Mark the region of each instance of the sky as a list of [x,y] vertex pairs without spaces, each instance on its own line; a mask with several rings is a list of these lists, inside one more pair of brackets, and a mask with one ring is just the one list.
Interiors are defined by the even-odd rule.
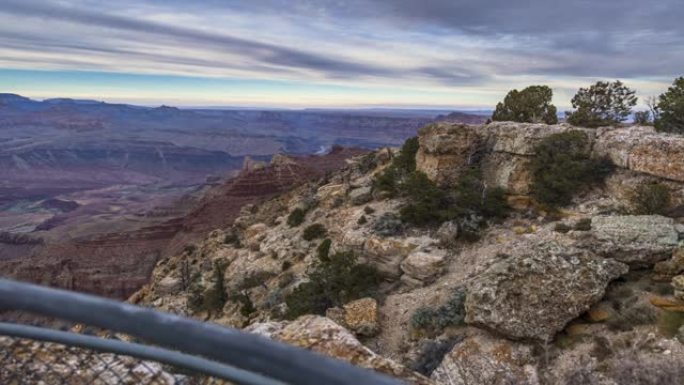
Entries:
[[84,98],[149,105],[286,107],[386,107],[468,109],[492,108],[510,89],[545,83],[554,89],[554,102],[560,109],[568,108],[572,94],[596,81],[619,79],[638,91],[641,100],[664,92],[675,77],[684,75],[684,5],[681,0],[387,0],[128,0],[106,1],[86,0],[0,0],[0,92],[12,92],[39,99],[53,97]]

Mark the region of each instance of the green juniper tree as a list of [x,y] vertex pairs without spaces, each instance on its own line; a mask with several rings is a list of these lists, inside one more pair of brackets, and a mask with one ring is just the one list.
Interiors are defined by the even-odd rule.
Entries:
[[630,116],[632,107],[636,105],[638,99],[635,95],[635,91],[627,87],[621,81],[609,82],[600,81],[588,88],[581,88],[572,99],[572,105],[576,110],[567,114],[567,121],[576,126],[595,127],[615,125],[624,121]]
[[663,94],[659,96],[657,106],[658,116],[655,122],[656,130],[663,132],[670,132],[684,134],[684,77],[680,77],[674,81],[673,85]]
[[495,111],[492,116],[492,121],[507,121],[554,124],[558,122],[556,107],[551,103],[553,95],[553,91],[547,86],[534,85],[526,88],[521,91],[515,90],[510,91],[506,96],[503,102],[498,103]]

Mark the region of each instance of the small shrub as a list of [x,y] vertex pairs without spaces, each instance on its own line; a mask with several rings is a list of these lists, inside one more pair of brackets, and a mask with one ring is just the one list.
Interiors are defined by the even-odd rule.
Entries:
[[244,292],[239,292],[241,293],[234,294],[230,299],[237,302],[241,305],[240,310],[241,315],[245,317],[249,317],[250,315],[256,311],[256,309],[248,294]]
[[327,232],[326,228],[322,224],[316,223],[306,227],[302,235],[302,238],[307,241],[311,241],[315,239],[324,237]]
[[590,218],[582,218],[575,224],[574,229],[577,231],[591,231],[592,227],[592,219]]
[[204,293],[206,289],[203,284],[199,273],[195,273],[192,277],[188,290],[186,301],[187,309],[194,313],[201,311],[203,309],[203,305],[204,299],[203,300]]
[[393,236],[398,234],[402,232],[403,227],[402,222],[395,214],[391,213],[386,213],[374,221],[373,227],[373,231],[377,234],[383,236]]
[[435,341],[429,340],[423,343],[420,350],[419,356],[411,366],[412,370],[429,377],[436,368],[440,365],[444,358],[462,338],[457,337],[453,337],[445,340]]
[[369,172],[377,167],[377,163],[376,158],[374,153],[369,153],[360,158],[359,162],[357,163],[359,172],[365,174]]
[[282,263],[281,268],[282,271],[286,271],[290,269],[292,266],[292,262],[288,260],[284,260]]
[[357,224],[359,225],[363,225],[367,223],[368,222],[366,217],[367,216],[363,215],[358,219]]
[[317,256],[319,260],[324,260],[322,261],[328,260],[330,250],[332,243],[331,239],[326,239],[321,242],[321,243],[317,248]]
[[607,321],[607,325],[613,330],[626,331],[631,330],[636,326],[654,324],[658,318],[657,312],[653,306],[649,304],[628,304],[629,300],[627,300],[622,302],[621,309],[612,317]]
[[448,190],[440,188],[423,173],[415,172],[408,179],[404,186],[404,194],[408,199],[408,203],[400,209],[400,216],[403,222],[418,226],[437,224],[455,219],[459,223],[460,237],[470,241],[479,238],[479,232],[488,219],[498,219],[506,216],[510,209],[506,199],[506,192],[500,188],[494,188],[488,189],[483,182],[481,172],[478,167],[472,167],[463,173],[453,190]]
[[432,326],[434,317],[434,310],[430,308],[425,307],[421,307],[416,310],[411,319],[411,325],[416,329],[420,330],[427,329]]
[[482,203],[480,210],[483,216],[487,218],[496,218],[500,219],[507,216],[511,209],[506,198],[507,193],[506,190],[500,187],[495,187],[486,191]]
[[569,204],[576,193],[592,185],[602,182],[612,171],[614,166],[606,159],[590,159],[589,154],[589,141],[587,135],[581,131],[569,131],[551,135],[543,139],[535,148],[535,156],[532,161],[531,167],[533,176],[532,193],[536,200],[553,208]]
[[446,220],[451,216],[449,210],[451,206],[446,201],[447,196],[443,191],[422,172],[414,172],[408,177],[406,182],[403,187],[403,194],[408,197],[409,203],[404,206],[400,209],[400,217],[403,222],[420,226],[429,224],[440,223]]
[[559,233],[567,233],[572,230],[572,228],[566,224],[561,222],[562,223],[557,223],[554,228],[554,232],[555,231]]
[[240,239],[236,232],[232,231],[228,233],[227,233],[224,238],[224,244],[227,244],[232,245],[237,248],[241,248],[241,244]]
[[306,212],[304,209],[300,208],[295,208],[289,215],[287,220],[287,224],[292,227],[296,227],[300,225],[304,222],[306,216]]
[[272,272],[263,270],[262,270],[252,272],[247,275],[236,285],[236,289],[240,291],[251,289],[258,286],[263,285],[268,279],[273,278],[276,274]]
[[188,255],[192,255],[197,250],[197,246],[193,244],[189,244],[185,246],[184,247],[183,252]]
[[323,314],[329,308],[342,305],[350,301],[364,297],[374,295],[381,280],[381,276],[375,268],[367,265],[357,264],[357,257],[353,252],[335,253],[325,260],[319,260],[313,265],[312,270],[308,275],[308,281],[297,286],[285,299],[287,306],[286,318],[293,319],[305,314]]
[[397,168],[409,172],[415,171],[416,167],[416,155],[419,149],[419,141],[417,137],[411,137],[406,140],[403,145],[399,154],[394,158],[392,164]]
[[435,309],[423,307],[418,309],[412,317],[411,324],[415,329],[427,331],[433,333],[441,333],[446,327],[462,325],[465,318],[465,310],[464,306],[465,300],[465,291],[462,289],[457,289],[446,303]]
[[658,320],[658,328],[661,334],[666,337],[671,338],[675,337],[678,333],[679,329],[684,325],[684,312],[680,312],[670,311],[665,310],[660,313]]
[[371,208],[373,207],[368,206],[367,205],[364,209],[365,214],[370,215],[374,213],[375,213],[375,209]]
[[211,285],[205,292],[203,296],[203,309],[212,312],[220,312],[227,301],[227,297],[224,285],[224,281],[225,265],[219,261],[214,261],[213,274]]
[[666,214],[670,204],[671,198],[669,188],[662,184],[656,183],[654,184],[643,184],[638,186],[632,194],[631,200],[636,214],[641,215],[662,215]]
[[398,155],[394,157],[391,164],[380,174],[374,180],[373,185],[375,189],[386,192],[391,196],[396,195],[400,189],[404,179],[410,174],[416,170],[416,154],[419,148],[419,142],[417,137],[413,137],[406,140],[401,149]]

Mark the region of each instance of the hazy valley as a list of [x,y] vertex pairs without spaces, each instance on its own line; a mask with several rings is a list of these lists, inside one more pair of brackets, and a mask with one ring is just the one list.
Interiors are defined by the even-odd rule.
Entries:
[[[481,123],[486,117],[461,113],[438,116],[439,111],[395,110],[190,110],[163,106],[154,108],[82,100],[56,99],[37,101],[11,94],[0,94],[0,258],[6,269],[31,280],[121,297],[129,294],[143,283],[154,262],[168,250],[175,250],[213,227],[228,224],[242,204],[279,192],[296,182],[340,166],[342,159],[333,153],[329,158],[337,159],[327,164],[305,154],[326,155],[335,146],[364,149],[398,145],[423,125],[435,119]],[[249,190],[263,183],[257,169],[279,152],[301,157],[305,168],[288,166],[288,175],[279,174],[255,191]],[[207,217],[215,213],[201,209],[210,196],[220,195],[244,167],[244,174],[234,182],[247,190],[227,200],[228,208],[213,220]],[[129,260],[131,265],[124,269],[121,260]]]

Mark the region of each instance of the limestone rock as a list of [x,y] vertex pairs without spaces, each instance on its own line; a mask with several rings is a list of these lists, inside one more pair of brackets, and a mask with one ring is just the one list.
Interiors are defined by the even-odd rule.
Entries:
[[530,168],[531,157],[499,152],[501,153],[492,153],[485,157],[482,163],[483,179],[487,185],[499,187],[506,189],[508,193],[518,195],[528,195],[530,192],[530,188],[532,181],[532,174]]
[[353,205],[360,205],[364,204],[368,202],[372,199],[372,188],[368,186],[366,187],[362,187],[352,190],[349,194],[350,199]]
[[246,330],[250,332],[274,339],[348,362],[361,367],[374,370],[392,376],[399,378],[411,384],[424,385],[434,384],[430,380],[389,359],[383,358],[361,344],[349,331],[325,317],[315,316],[303,316],[292,322],[273,322],[251,325]]
[[346,327],[345,312],[346,311],[342,308],[338,307],[334,307],[326,309],[325,316],[339,325],[342,326]]
[[657,277],[661,281],[667,281],[675,276],[684,272],[684,248],[678,248],[673,254],[673,256],[668,260],[659,262],[655,264],[653,270]]
[[[567,124],[550,125],[542,124],[528,124],[512,122],[494,122],[483,127],[492,143],[492,152],[505,153],[526,156],[530,156],[534,155],[534,149],[543,139],[553,134],[564,132],[571,130],[583,130],[580,128],[574,127]],[[589,134],[591,134],[591,130],[584,130]]]
[[459,385],[506,385],[510,384],[525,385],[535,385],[539,384],[536,364],[533,359],[532,347],[523,344],[496,338],[481,332],[467,338],[462,342],[456,345],[451,352],[446,355],[437,369],[431,374],[431,379],[440,384]]
[[401,264],[401,268],[403,272],[413,278],[424,282],[428,282],[437,276],[442,271],[446,257],[446,252],[443,250],[434,250],[429,252],[421,251],[413,251]]
[[625,128],[599,130],[594,148],[594,152],[599,156],[608,156],[617,166],[639,172],[648,174],[670,180],[684,182],[684,137],[680,136],[656,133],[652,127],[631,127]]
[[324,208],[329,209],[339,206],[340,203],[344,201],[348,188],[345,184],[329,184],[320,187],[317,191],[316,198],[319,203],[320,207]]
[[458,225],[456,221],[449,221],[442,224],[436,233],[436,237],[444,247],[449,247],[453,246],[456,243],[459,232],[457,231],[459,230]]
[[441,185],[454,183],[461,174],[471,163],[471,157],[478,149],[478,143],[482,142],[482,137],[478,134],[477,127],[459,124],[433,124],[422,128],[419,132],[420,147],[416,156],[417,170],[424,172],[432,180]]
[[405,239],[395,238],[383,238],[372,236],[367,239],[364,248],[369,262],[379,270],[383,274],[390,278],[398,278],[401,274],[400,265],[402,261],[417,245]]
[[496,122],[482,127],[488,139],[488,151],[482,160],[483,179],[487,185],[505,188],[510,194],[521,195],[526,195],[530,193],[530,186],[532,182],[532,176],[530,168],[530,162],[534,154],[534,149],[541,140],[550,135],[576,128],[564,124],[556,125],[534,124],[523,124],[511,122]]
[[266,231],[268,230],[268,226],[263,223],[257,223],[247,228],[244,232],[245,242],[249,249],[259,251],[260,247],[262,241],[266,235]]
[[164,277],[160,280],[155,283],[155,289],[158,295],[171,295],[176,294],[180,292],[182,288],[181,278],[175,276],[169,275]]
[[627,266],[616,261],[599,257],[588,251],[560,245],[554,242],[541,242],[537,244],[531,244],[521,250],[519,254],[494,264],[467,285],[466,310],[466,323],[492,329],[510,338],[517,339],[532,339],[548,341],[570,321],[584,312],[601,299],[609,282],[627,272]]
[[344,315],[345,326],[356,334],[364,336],[373,336],[379,331],[378,316],[378,305],[376,300],[372,298],[364,298],[349,303],[344,306],[345,317]]
[[676,298],[684,301],[684,275],[680,275],[675,277],[672,279],[672,285],[675,290],[674,295]]
[[592,218],[592,228],[594,236],[598,243],[592,241],[588,246],[599,251],[603,255],[634,266],[647,266],[668,258],[678,245],[678,234],[675,228],[673,219],[654,215],[652,216],[599,216]]

